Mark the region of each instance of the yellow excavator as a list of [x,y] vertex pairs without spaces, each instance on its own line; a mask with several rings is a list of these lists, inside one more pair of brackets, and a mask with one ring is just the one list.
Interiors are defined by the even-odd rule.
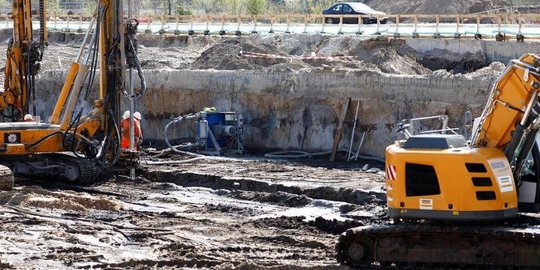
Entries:
[[[39,7],[40,34],[37,42],[32,39],[31,5],[29,0],[13,0],[13,16],[14,24],[13,37],[9,45],[5,74],[4,91],[0,100],[0,108],[3,112],[12,111],[8,116],[13,121],[0,123],[0,164],[5,165],[0,168],[0,189],[10,189],[13,185],[13,174],[22,176],[58,178],[81,182],[93,182],[104,171],[116,164],[121,154],[120,145],[120,133],[118,127],[120,116],[120,100],[123,94],[132,99],[140,95],[146,89],[136,52],[136,43],[135,36],[138,24],[136,20],[124,18],[123,0],[98,0],[96,11],[85,35],[75,62],[71,65],[49,121],[45,123],[37,121],[21,121],[24,115],[29,112],[29,104],[36,101],[30,98],[35,95],[34,82],[46,43],[45,10],[44,0],[40,0]],[[135,95],[128,95],[126,89],[126,72],[127,68],[136,68],[141,79],[141,90]],[[77,112],[79,100],[93,89],[97,79],[99,93],[92,110],[84,115],[81,107]]]
[[540,55],[528,54],[510,62],[507,68],[493,84],[488,101],[480,117],[475,119],[470,140],[446,127],[430,132],[415,133],[408,122],[399,129],[405,133],[406,139],[398,141],[386,148],[386,187],[388,214],[394,223],[388,225],[359,227],[350,229],[341,235],[336,246],[338,261],[346,265],[357,268],[375,265],[397,265],[459,267],[513,267],[521,269],[538,269],[540,265],[540,230],[538,217],[524,212],[538,212],[540,208],[540,152],[538,131],[540,127]]

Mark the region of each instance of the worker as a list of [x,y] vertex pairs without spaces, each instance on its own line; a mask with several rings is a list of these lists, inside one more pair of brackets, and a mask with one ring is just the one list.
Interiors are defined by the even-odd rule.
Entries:
[[[122,134],[121,145],[122,149],[130,149],[130,112],[129,110],[124,112],[121,123],[121,128]],[[135,112],[134,117],[134,124],[135,148],[138,152],[139,149],[138,145],[140,140],[142,137],[141,131],[140,124],[139,120],[136,119],[137,114]],[[140,117],[140,112],[138,115],[139,119]]]
[[34,120],[33,116],[30,114],[26,114],[23,119],[25,123],[26,122],[33,122]]
[[142,134],[141,121],[142,117],[140,111],[139,113],[138,111],[134,113],[134,119],[136,123],[135,127],[138,127],[138,133],[136,130],[135,134],[138,134],[138,137],[136,137],[136,144],[138,148],[142,143],[143,139]]

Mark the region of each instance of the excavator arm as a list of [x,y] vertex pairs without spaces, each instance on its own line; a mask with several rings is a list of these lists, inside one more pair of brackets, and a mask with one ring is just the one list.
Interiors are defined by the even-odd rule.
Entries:
[[517,60],[512,60],[504,72],[494,83],[486,106],[479,120],[478,126],[474,132],[471,142],[472,146],[478,148],[488,147],[497,148],[504,151],[513,170],[515,180],[518,184],[523,172],[525,159],[530,152],[534,144],[537,132],[540,127],[540,100],[538,96],[540,89],[540,55],[528,54]]

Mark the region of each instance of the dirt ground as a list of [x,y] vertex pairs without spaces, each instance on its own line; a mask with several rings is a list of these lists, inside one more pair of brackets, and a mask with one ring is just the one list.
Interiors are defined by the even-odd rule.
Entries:
[[[139,34],[139,56],[143,70],[192,69],[238,70],[261,70],[290,72],[300,70],[316,70],[332,72],[337,71],[366,70],[389,74],[429,75],[436,71],[450,74],[471,73],[483,68],[483,73],[499,74],[499,71],[491,68],[483,54],[470,54],[460,55],[444,51],[439,51],[424,55],[416,52],[402,40],[385,37],[336,36],[320,34],[278,34],[252,35],[240,37],[194,36],[162,36]],[[75,33],[49,32],[49,44],[46,48],[41,66],[41,72],[49,70],[67,70],[76,57],[83,38],[83,34]],[[251,58],[240,55],[241,51],[245,52],[269,54],[289,57],[285,59]],[[5,52],[11,35],[10,31],[2,30],[0,34],[0,52]],[[306,56],[329,57],[347,56],[351,59],[305,59],[301,60],[296,58]],[[0,63],[5,61],[5,53],[0,53]]]
[[[177,165],[143,165],[135,182],[120,175],[93,185],[84,187],[63,183],[36,180],[17,179],[14,191],[0,193],[0,225],[3,232],[0,238],[0,260],[2,268],[26,269],[33,268],[66,269],[78,268],[111,269],[188,269],[345,269],[334,260],[334,247],[338,234],[351,227],[367,224],[387,223],[384,207],[383,177],[376,164],[363,162],[355,163],[338,163],[328,168],[325,161],[287,162],[250,158],[246,160],[230,159],[221,160],[205,159]],[[369,172],[361,171],[365,164],[370,168]]]

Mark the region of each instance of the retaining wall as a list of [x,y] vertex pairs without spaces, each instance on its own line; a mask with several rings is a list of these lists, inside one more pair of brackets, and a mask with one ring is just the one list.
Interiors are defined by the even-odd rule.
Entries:
[[524,54],[529,53],[540,53],[540,42],[526,42],[520,43],[513,41],[503,42],[479,40],[457,39],[452,40],[444,39],[433,39],[406,39],[406,44],[415,50],[420,53],[426,53],[433,50],[446,50],[450,52],[460,54],[481,52],[486,58],[488,62],[499,61],[506,64],[509,60],[518,58]]
[[[396,136],[393,132],[396,122],[405,118],[448,113],[454,125],[459,125],[465,111],[470,110],[476,115],[480,113],[486,99],[491,78],[483,76],[472,77],[460,75],[446,76],[407,76],[389,75],[370,72],[282,72],[193,70],[145,70],[149,90],[146,95],[137,102],[137,109],[143,113],[142,127],[145,139],[163,139],[162,129],[175,116],[197,111],[206,106],[214,106],[221,110],[242,112],[245,124],[244,144],[250,149],[302,149],[310,151],[331,150],[335,130],[346,97],[352,98],[341,147],[348,148],[357,100],[360,100],[358,128],[354,139],[357,144],[360,140],[360,131],[367,131],[362,153],[382,157],[385,146],[393,142]],[[51,90],[39,92],[48,96],[42,97],[45,102],[37,109],[44,117],[50,114],[56,100],[47,97],[57,96],[52,89],[60,89],[63,81],[63,72],[49,72],[41,76],[38,88]],[[190,125],[174,129],[175,137],[189,137],[195,132]]]

